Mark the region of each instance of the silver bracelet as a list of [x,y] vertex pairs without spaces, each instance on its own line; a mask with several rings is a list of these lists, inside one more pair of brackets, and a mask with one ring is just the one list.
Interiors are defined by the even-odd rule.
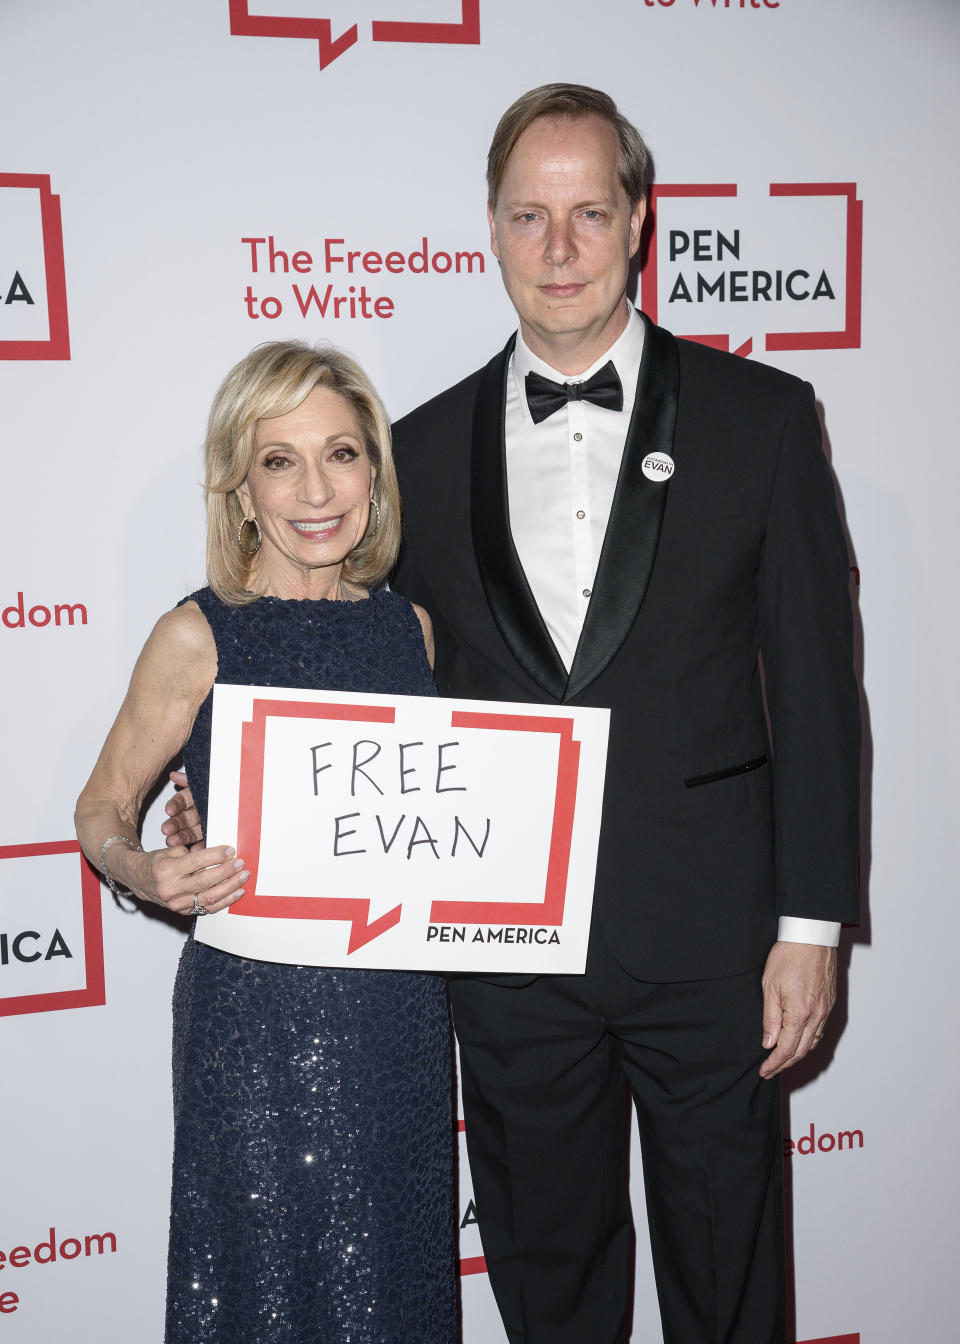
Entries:
[[105,863],[105,851],[110,844],[116,841],[123,843],[136,852],[144,853],[142,844],[131,840],[128,836],[121,834],[115,834],[106,838],[100,849],[98,866],[103,874],[109,889],[115,896],[130,895],[129,890],[120,886],[107,870]]

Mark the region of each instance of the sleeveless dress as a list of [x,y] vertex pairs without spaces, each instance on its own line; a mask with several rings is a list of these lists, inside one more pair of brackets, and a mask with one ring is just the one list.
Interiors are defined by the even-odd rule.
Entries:
[[[166,1344],[455,1344],[457,1336],[451,1044],[444,978],[439,975],[290,966],[243,959],[195,942],[190,931],[175,984],[173,1032],[175,1145],[168,1272]],[[210,624],[218,650],[217,682],[427,695],[436,695],[418,620],[409,602],[392,592],[376,592],[363,601],[294,601],[264,597],[245,607],[229,607],[206,588],[192,595]],[[202,705],[183,755],[204,828],[206,817],[212,695]]]

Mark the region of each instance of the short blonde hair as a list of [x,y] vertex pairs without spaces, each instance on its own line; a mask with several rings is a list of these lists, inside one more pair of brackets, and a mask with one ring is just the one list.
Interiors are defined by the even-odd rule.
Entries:
[[313,347],[302,341],[274,341],[257,346],[228,373],[215,396],[209,418],[205,447],[205,488],[207,504],[207,576],[210,587],[224,602],[239,606],[256,599],[248,589],[255,559],[241,551],[237,536],[245,514],[235,491],[247,478],[255,456],[257,421],[286,414],[298,407],[315,387],[329,388],[349,402],[363,434],[369,458],[376,471],[371,494],[379,512],[379,526],[363,538],[344,560],[343,579],[369,589],[383,582],[395,564],[400,542],[400,499],[392,453],[390,426],[386,411],[366,374],[354,360],[331,345]]
[[618,175],[632,209],[643,198],[649,166],[649,152],[641,135],[628,119],[620,113],[614,101],[608,94],[587,86],[552,82],[523,94],[503,115],[495,131],[488,155],[487,170],[488,206],[495,208],[508,160],[520,137],[533,123],[543,118],[576,120],[597,117],[612,127],[618,139]]

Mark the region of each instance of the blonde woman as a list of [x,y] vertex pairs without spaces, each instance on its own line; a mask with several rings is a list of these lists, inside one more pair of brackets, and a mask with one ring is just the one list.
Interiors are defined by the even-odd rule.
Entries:
[[[185,943],[174,995],[175,1144],[167,1307],[166,1344],[222,1344],[275,1338],[293,1344],[349,1339],[360,1344],[453,1344],[457,1336],[453,1216],[450,1042],[444,982],[436,975],[291,967],[233,957],[190,938]],[[243,898],[244,858],[223,847],[142,851],[136,827],[144,796],[168,761],[181,751],[205,829],[212,687],[217,682],[433,695],[431,627],[426,613],[378,586],[395,562],[399,539],[399,501],[385,411],[361,368],[336,350],[278,341],[257,348],[228,374],[213,403],[206,445],[209,585],[160,618],[135,667],[130,689],[77,807],[77,831],[85,853],[112,882],[194,920]]]

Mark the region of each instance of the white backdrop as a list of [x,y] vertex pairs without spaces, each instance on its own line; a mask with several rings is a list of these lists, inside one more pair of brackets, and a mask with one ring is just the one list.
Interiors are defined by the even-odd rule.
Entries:
[[[944,1344],[955,1336],[952,1238],[958,1182],[948,1134],[958,1106],[954,994],[956,828],[951,789],[960,744],[953,692],[957,470],[954,418],[957,68],[960,11],[953,0],[593,0],[309,0],[146,0],[0,1],[0,367],[4,499],[1,644],[6,801],[0,813],[0,1003],[4,1092],[0,1240],[0,1343],[161,1341],[170,1147],[169,998],[183,931],[82,884],[80,858],[48,849],[72,838],[72,806],[122,696],[134,657],[157,615],[203,581],[200,443],[208,404],[224,371],[257,341],[280,336],[332,339],[358,356],[397,416],[486,361],[513,327],[485,235],[483,162],[492,127],[508,102],[531,85],[564,78],[609,89],[654,149],[660,216],[655,254],[657,319],[680,334],[707,335],[811,379],[817,389],[851,536],[851,590],[863,628],[869,781],[862,873],[870,916],[844,939],[844,998],[815,1067],[792,1081],[787,1110],[797,1339]],[[502,1344],[463,1174],[465,1344]],[[660,1340],[645,1234],[640,1228],[634,1339]],[[314,19],[309,37],[269,36],[281,17]],[[98,992],[97,908],[102,909],[104,993]],[[299,271],[253,243],[271,237]],[[146,821],[145,842],[157,844],[158,807]],[[636,1153],[634,1205],[643,1209]]]

